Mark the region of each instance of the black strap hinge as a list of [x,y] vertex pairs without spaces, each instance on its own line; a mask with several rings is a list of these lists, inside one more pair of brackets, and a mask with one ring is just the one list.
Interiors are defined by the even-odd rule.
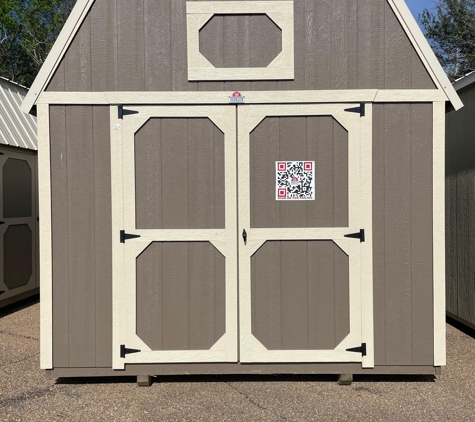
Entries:
[[135,110],[124,109],[123,106],[118,106],[118,119],[123,119],[123,117],[124,115],[137,114],[140,112]]
[[124,359],[126,354],[131,354],[141,352],[141,350],[135,349],[126,348],[124,344],[120,345],[120,357]]
[[360,231],[356,233],[353,233],[344,235],[344,237],[351,238],[355,238],[360,239],[360,243],[365,242],[365,231],[364,229],[360,229]]
[[361,356],[366,356],[367,352],[366,347],[366,343],[361,343],[363,344],[359,347],[350,348],[346,349],[346,351],[360,353],[363,355]]
[[139,238],[142,236],[138,235],[125,233],[125,230],[120,230],[120,243],[125,243],[125,241],[129,239]]
[[365,116],[365,103],[360,103],[360,106],[358,107],[348,108],[344,110],[348,112],[359,113],[361,118]]

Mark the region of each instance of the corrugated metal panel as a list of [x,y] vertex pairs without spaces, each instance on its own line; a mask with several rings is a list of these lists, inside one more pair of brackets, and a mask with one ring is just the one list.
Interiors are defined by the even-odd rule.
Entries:
[[25,87],[14,83],[4,78],[0,78],[0,144],[4,144],[28,149],[37,150],[37,133],[36,118],[21,111],[20,107],[28,91]]

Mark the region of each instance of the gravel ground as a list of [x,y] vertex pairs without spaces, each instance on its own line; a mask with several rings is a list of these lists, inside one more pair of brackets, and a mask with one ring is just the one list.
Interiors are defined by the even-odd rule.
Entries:
[[443,369],[442,375],[435,380],[431,377],[357,377],[351,386],[338,386],[334,376],[276,376],[164,377],[150,387],[138,388],[134,378],[116,378],[49,380],[39,368],[39,304],[35,303],[0,317],[0,421],[257,421],[426,421],[475,421],[475,339],[447,324],[448,352],[447,367]]

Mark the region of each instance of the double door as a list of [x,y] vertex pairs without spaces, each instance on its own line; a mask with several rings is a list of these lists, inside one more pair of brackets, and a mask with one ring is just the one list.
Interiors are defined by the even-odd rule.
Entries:
[[116,370],[133,363],[264,362],[362,362],[363,366],[373,365],[371,237],[371,106],[362,115],[354,104],[166,106],[136,106],[123,110],[112,131],[113,251],[113,323],[113,365]]

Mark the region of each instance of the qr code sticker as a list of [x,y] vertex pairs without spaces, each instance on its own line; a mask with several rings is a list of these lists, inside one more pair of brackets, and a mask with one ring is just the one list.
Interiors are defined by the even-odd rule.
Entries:
[[276,164],[276,200],[315,200],[315,182],[314,177],[315,161],[278,161]]

